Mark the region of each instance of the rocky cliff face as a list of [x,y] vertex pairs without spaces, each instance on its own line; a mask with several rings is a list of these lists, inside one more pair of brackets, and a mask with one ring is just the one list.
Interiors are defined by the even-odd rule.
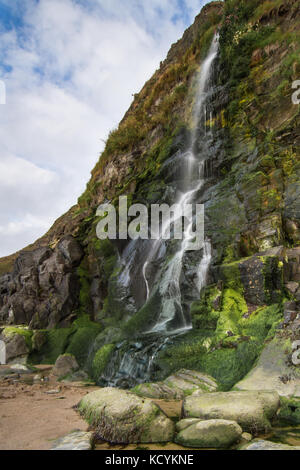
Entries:
[[[160,201],[171,202],[179,177],[181,156],[187,146],[191,131],[191,118],[196,86],[195,74],[206,55],[216,29],[220,28],[220,48],[204,125],[212,135],[205,151],[209,157],[205,165],[206,182],[196,201],[205,204],[206,234],[212,244],[212,260],[207,287],[203,289],[200,300],[191,288],[192,280],[187,274],[182,280],[183,297],[191,312],[193,331],[171,340],[158,352],[156,360],[156,377],[161,378],[181,367],[204,371],[218,379],[224,389],[229,389],[248,373],[267,341],[278,335],[289,341],[300,338],[299,324],[300,290],[300,212],[299,107],[292,102],[292,82],[300,78],[300,16],[299,1],[228,0],[207,5],[179,42],[172,46],[167,58],[135,99],[118,128],[110,134],[105,151],[94,169],[86,190],[72,209],[54,224],[50,231],[32,246],[12,258],[0,261],[0,321],[4,324],[29,324],[30,349],[36,360],[45,360],[71,348],[78,352],[77,337],[84,345],[84,356],[97,379],[109,365],[117,362],[116,349],[119,357],[129,349],[122,342],[140,334],[156,313],[157,303],[143,311],[145,287],[137,271],[130,270],[131,292],[120,292],[116,280],[120,273],[120,257],[128,247],[123,243],[102,242],[96,238],[96,208],[104,201],[116,202],[119,195],[127,195],[130,202],[141,202],[149,205]],[[37,330],[46,330],[41,346],[33,345],[33,338]],[[88,356],[86,352],[90,345],[86,335],[96,340]],[[186,260],[187,272],[196,260]],[[199,140],[198,151],[204,151]]]

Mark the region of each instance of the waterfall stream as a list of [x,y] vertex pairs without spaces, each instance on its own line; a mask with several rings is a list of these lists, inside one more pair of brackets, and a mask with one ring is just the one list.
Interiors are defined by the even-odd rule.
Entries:
[[[211,80],[214,62],[218,54],[219,38],[215,35],[207,56],[201,65],[197,80],[197,92],[193,115],[194,121],[189,147],[180,157],[180,192],[176,186],[177,195],[173,203],[177,204],[178,210],[162,225],[159,240],[135,240],[130,242],[120,258],[122,268],[118,280],[119,292],[126,292],[121,300],[130,304],[127,310],[130,315],[131,304],[125,294],[132,282],[136,282],[139,298],[140,308],[145,307],[158,298],[159,309],[154,322],[138,340],[119,344],[105,372],[100,379],[100,384],[114,386],[131,387],[137,384],[151,380],[156,356],[175,337],[186,332],[192,328],[190,313],[182,294],[182,283],[189,243],[193,237],[193,227],[194,221],[192,212],[185,220],[183,239],[173,244],[168,243],[165,236],[172,228],[177,220],[182,217],[182,209],[187,204],[196,203],[198,195],[205,183],[205,162],[208,157],[206,150],[211,136],[212,116],[212,111],[207,109],[207,102],[211,89]],[[211,258],[211,244],[206,238],[203,248],[199,253],[194,275],[194,291],[199,298],[201,290],[206,284]],[[207,126],[207,116],[211,120]]]

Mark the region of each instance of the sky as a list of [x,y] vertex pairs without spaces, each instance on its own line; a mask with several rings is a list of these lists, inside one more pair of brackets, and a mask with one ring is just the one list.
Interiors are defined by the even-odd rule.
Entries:
[[164,59],[172,43],[176,42],[208,1],[204,0],[0,0],[0,257],[11,254],[33,242],[47,231],[55,220],[76,203],[90,177],[90,172],[98,160],[109,132],[116,127],[131,103],[133,94],[138,92],[159,66],[160,61]]

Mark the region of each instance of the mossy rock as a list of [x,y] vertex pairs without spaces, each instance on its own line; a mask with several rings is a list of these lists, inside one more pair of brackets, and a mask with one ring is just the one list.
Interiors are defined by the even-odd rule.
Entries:
[[81,401],[79,405],[79,410],[85,418],[97,431],[98,437],[108,442],[121,444],[138,443],[169,442],[173,440],[174,434],[174,423],[163,413],[159,407],[150,400],[145,398],[140,398],[130,392],[113,388],[104,388],[91,393],[85,396]]
[[185,399],[183,405],[183,416],[187,418],[199,418],[204,420],[213,419],[222,419],[235,421],[241,426],[243,430],[255,434],[261,432],[265,432],[271,429],[271,420],[275,417],[280,405],[280,399],[277,392],[256,392],[219,392],[207,394],[196,392],[191,396]]
[[281,406],[280,411],[278,415],[278,418],[290,423],[296,424],[300,424],[300,397],[296,397],[290,398],[281,397]]
[[16,335],[20,335],[24,338],[29,351],[32,349],[32,341],[33,331],[32,331],[27,328],[10,326],[12,327],[7,327],[2,331],[2,335],[6,337],[6,338],[10,340],[11,339]]
[[282,397],[295,396],[300,395],[300,371],[298,367],[292,365],[289,359],[292,353],[292,343],[290,339],[284,339],[275,337],[270,343],[266,345],[262,352],[256,365],[249,373],[246,377],[235,385],[235,390],[276,390]]
[[167,378],[162,382],[141,384],[135,387],[132,391],[140,396],[151,398],[173,400],[183,399],[186,396],[190,395],[197,390],[209,393],[218,389],[218,384],[213,378],[203,373],[183,369],[179,371]]
[[97,351],[94,357],[92,365],[92,374],[95,381],[99,380],[99,379],[104,372],[115,349],[115,345],[113,344],[109,344],[102,346],[102,348]]
[[226,449],[239,441],[242,435],[242,429],[236,422],[222,419],[213,419],[211,420],[199,421],[186,427],[178,433],[175,439],[175,442],[185,447],[202,448],[206,449],[210,448],[217,449]]

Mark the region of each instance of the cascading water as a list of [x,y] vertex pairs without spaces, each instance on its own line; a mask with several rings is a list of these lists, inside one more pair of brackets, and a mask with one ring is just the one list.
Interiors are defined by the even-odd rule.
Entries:
[[[188,253],[188,246],[193,237],[193,213],[185,217],[185,227],[183,239],[172,245],[168,244],[165,235],[171,231],[176,221],[182,217],[182,211],[185,205],[197,202],[197,198],[205,183],[204,170],[206,161],[208,157],[206,150],[212,137],[211,133],[212,113],[207,108],[206,103],[210,93],[213,65],[218,53],[218,34],[214,38],[207,57],[202,64],[198,77],[196,101],[194,109],[194,124],[190,139],[190,143],[187,151],[180,155],[180,192],[177,188],[177,196],[173,202],[177,204],[177,209],[169,219],[165,220],[160,233],[160,238],[156,240],[136,240],[130,242],[121,257],[121,271],[117,281],[120,294],[120,301],[126,302],[126,310],[130,316],[134,308],[129,292],[131,283],[135,282],[139,287],[139,308],[145,308],[155,301],[158,312],[153,323],[136,342],[124,342],[118,345],[109,365],[100,380],[100,384],[128,387],[147,381],[151,379],[156,356],[175,336],[184,333],[192,328],[190,313],[182,294],[182,280],[184,276],[185,264]],[[209,241],[205,240],[203,248],[198,257],[195,270],[194,289],[198,296],[202,288],[206,285],[208,272],[211,260],[211,246]],[[211,116],[209,126],[207,124],[207,116]]]

